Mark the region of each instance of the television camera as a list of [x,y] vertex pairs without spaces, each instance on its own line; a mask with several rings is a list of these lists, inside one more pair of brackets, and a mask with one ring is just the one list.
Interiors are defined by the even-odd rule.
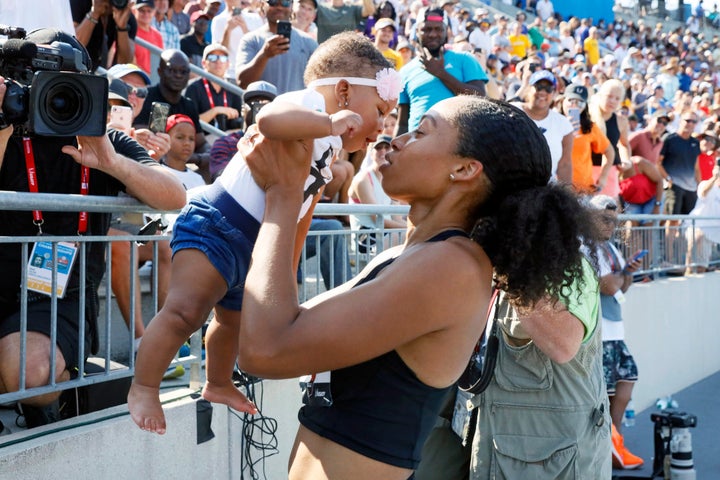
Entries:
[[0,25],[0,35],[8,36],[7,40],[0,40],[0,73],[5,79],[6,92],[2,105],[1,125],[14,125],[16,130],[24,135],[61,136],[100,136],[104,134],[107,117],[108,82],[106,78],[88,73],[88,67],[83,61],[86,53],[68,43],[57,41],[47,44],[39,44],[26,39],[26,32],[23,28]]

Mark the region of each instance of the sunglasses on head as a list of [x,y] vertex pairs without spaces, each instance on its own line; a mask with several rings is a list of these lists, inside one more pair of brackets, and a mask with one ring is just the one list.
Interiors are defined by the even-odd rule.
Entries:
[[222,62],[226,62],[228,61],[228,57],[227,55],[215,54],[211,54],[207,55],[206,59],[211,62],[215,62],[219,61]]
[[288,8],[292,6],[292,0],[266,0],[268,5],[271,7],[274,7],[281,6],[285,8]]
[[555,91],[555,87],[551,84],[542,83],[537,83],[533,85],[533,86],[536,91],[543,91],[549,93],[551,93]]
[[143,87],[135,87],[128,84],[126,84],[129,93],[134,95],[139,98],[146,98],[148,92],[147,88]]

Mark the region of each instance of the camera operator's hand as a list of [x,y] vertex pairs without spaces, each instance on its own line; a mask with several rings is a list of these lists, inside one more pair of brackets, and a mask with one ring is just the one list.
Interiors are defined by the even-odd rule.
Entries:
[[138,129],[134,131],[134,137],[136,141],[148,151],[148,153],[153,159],[158,160],[166,155],[170,148],[170,138],[169,134],[162,132],[155,133],[147,129]]
[[78,164],[102,171],[116,177],[114,169],[119,162],[114,148],[107,135],[97,136],[77,136],[78,148],[71,145],[62,146],[63,153],[71,156]]

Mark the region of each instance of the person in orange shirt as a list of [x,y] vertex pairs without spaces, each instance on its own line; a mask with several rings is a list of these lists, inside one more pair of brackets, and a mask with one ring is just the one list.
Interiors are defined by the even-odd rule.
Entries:
[[[572,151],[572,164],[573,168],[572,183],[577,192],[588,194],[594,194],[602,189],[606,181],[609,171],[613,164],[615,153],[609,140],[591,120],[587,105],[588,91],[583,85],[571,84],[566,88],[563,101],[561,105],[561,113],[569,118],[576,131]],[[597,182],[593,181],[591,153],[604,154],[606,161]]]

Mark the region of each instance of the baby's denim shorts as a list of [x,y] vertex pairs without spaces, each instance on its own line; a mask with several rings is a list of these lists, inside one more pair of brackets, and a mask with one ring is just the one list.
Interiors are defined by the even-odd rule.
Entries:
[[252,251],[261,224],[256,220],[228,194],[218,181],[206,190],[191,200],[182,211],[175,223],[171,245],[173,255],[183,249],[196,249],[204,253],[214,267],[226,281],[228,290],[218,304],[225,308],[237,311],[241,310],[244,286],[250,263]]

